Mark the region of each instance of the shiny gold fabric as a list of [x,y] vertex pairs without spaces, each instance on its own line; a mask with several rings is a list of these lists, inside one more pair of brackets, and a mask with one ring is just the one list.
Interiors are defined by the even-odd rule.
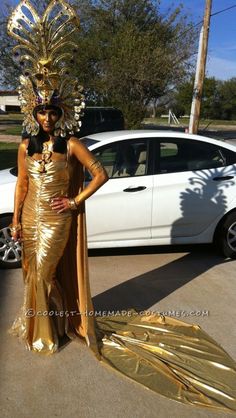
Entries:
[[[41,353],[50,354],[56,351],[59,345],[59,338],[66,334],[71,338],[78,336],[85,339],[99,359],[94,328],[94,317],[82,313],[93,310],[88,279],[87,254],[85,232],[84,206],[81,207],[79,213],[64,212],[59,214],[52,210],[50,204],[51,198],[68,195],[76,195],[83,186],[83,169],[80,163],[55,160],[47,163],[45,167],[46,171],[42,172],[41,163],[27,155],[26,162],[29,179],[29,186],[22,213],[23,251],[24,303],[9,332],[16,335],[22,339],[28,349]],[[78,244],[76,249],[76,240]]]
[[236,411],[236,364],[220,346],[197,325],[191,325],[175,319],[153,314],[141,315],[130,309],[130,315],[116,315],[97,318],[97,325],[99,332],[103,333],[101,351],[102,360],[113,368],[158,393],[180,402],[221,410]]
[[[69,166],[66,161],[52,161],[47,164],[46,173],[39,173],[39,163],[27,156],[28,175],[30,179],[28,193],[24,204],[22,221],[24,242],[23,255],[23,269],[25,285],[24,304],[10,331],[22,338],[28,349],[45,354],[51,354],[57,350],[60,336],[65,333],[72,339],[78,337],[84,339],[98,359],[130,378],[158,393],[183,403],[236,412],[236,364],[223,349],[197,325],[191,325],[175,319],[147,313],[140,315],[133,310],[119,315],[115,312],[105,317],[94,317],[89,285],[84,204],[78,213],[68,213],[57,214],[49,207],[50,198],[61,195],[75,196],[83,187],[83,167],[76,161],[71,161]],[[54,311],[68,311],[68,315],[60,316],[38,315],[26,316],[27,310],[47,312]]]

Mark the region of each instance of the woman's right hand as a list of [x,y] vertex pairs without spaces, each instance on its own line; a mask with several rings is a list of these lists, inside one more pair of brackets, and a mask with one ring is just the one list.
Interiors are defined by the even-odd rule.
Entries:
[[[10,226],[11,230],[11,235],[14,241],[18,241],[20,242],[22,238],[22,233],[21,229],[18,229],[19,225],[20,224],[14,224],[14,223]],[[14,230],[15,229],[17,230]]]

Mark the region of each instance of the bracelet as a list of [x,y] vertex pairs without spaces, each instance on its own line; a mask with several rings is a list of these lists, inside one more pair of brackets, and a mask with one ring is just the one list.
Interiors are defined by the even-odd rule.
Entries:
[[11,223],[10,227],[10,231],[11,233],[15,233],[21,230],[21,224],[20,223],[14,226],[13,227]]
[[68,200],[69,208],[72,210],[77,210],[78,208],[78,207],[76,203],[75,198],[71,198]]

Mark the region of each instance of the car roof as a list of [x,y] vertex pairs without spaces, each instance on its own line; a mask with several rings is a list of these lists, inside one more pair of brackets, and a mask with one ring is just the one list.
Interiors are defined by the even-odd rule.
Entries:
[[[141,129],[139,130],[124,130],[104,132],[88,135],[85,137],[100,143],[104,144],[115,141],[120,140],[124,140],[128,138],[133,139],[138,138],[142,138],[143,136],[151,138],[153,137],[172,138],[176,138],[189,139],[199,141],[206,141],[209,143],[213,144],[222,146],[235,152],[236,152],[236,146],[223,142],[223,140],[215,139],[205,136],[195,135],[177,131],[160,130],[146,129]],[[91,148],[96,147],[94,146],[98,144],[92,144]]]

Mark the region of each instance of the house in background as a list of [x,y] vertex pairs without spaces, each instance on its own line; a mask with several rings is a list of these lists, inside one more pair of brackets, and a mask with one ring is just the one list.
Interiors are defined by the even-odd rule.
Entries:
[[14,91],[1,91],[0,89],[0,113],[3,112],[20,112],[20,104],[18,96],[18,92],[16,90]]

